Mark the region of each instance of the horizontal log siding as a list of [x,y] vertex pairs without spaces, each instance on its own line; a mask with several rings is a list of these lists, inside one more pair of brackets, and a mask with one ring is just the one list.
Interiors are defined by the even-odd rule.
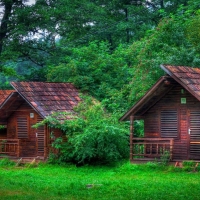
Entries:
[[[8,119],[7,132],[7,138],[12,139],[20,139],[20,145],[19,152],[20,150],[19,156],[24,157],[28,157],[37,156],[37,150],[36,133],[36,129],[32,128],[32,124],[33,126],[37,121],[37,117],[38,115],[25,101],[17,110],[13,112],[12,116]],[[27,131],[28,129],[27,138],[18,138],[17,127],[17,117],[27,117],[28,122],[28,126]],[[30,113],[34,113],[34,118],[30,118]]]
[[[190,110],[199,110],[200,112],[200,102],[188,92],[185,89],[183,93],[181,90],[183,89],[182,86],[178,85],[175,86],[163,97],[147,112],[144,115],[144,125],[145,137],[150,138],[161,137],[160,118],[160,114],[161,110],[177,109],[178,115],[178,137],[174,139],[173,158],[174,159],[188,159],[189,157],[189,138],[188,134],[189,122],[189,114]],[[186,104],[181,104],[181,98],[186,98]]]

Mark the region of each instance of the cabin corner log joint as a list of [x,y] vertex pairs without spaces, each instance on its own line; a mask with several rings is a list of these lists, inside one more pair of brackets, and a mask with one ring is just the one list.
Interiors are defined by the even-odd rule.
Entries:
[[[121,117],[120,121],[130,121],[130,161],[143,160],[150,160],[162,157],[164,152],[168,152],[171,161],[188,160],[200,160],[200,69],[182,66],[161,65],[161,67],[167,74],[159,79],[145,95],[130,109]],[[136,137],[134,132],[134,121],[142,120],[144,124],[144,137]]]
[[70,83],[55,83],[33,82],[11,82],[11,86],[15,89],[13,90],[0,90],[0,156],[6,155],[12,157],[40,157],[46,159],[49,153],[52,149],[51,146],[52,140],[50,137],[50,133],[53,131],[55,138],[62,136],[61,130],[55,129],[51,129],[46,125],[40,127],[36,129],[31,126],[43,120],[47,116],[55,112],[67,112],[74,113],[73,109],[81,100],[79,97],[78,90]]

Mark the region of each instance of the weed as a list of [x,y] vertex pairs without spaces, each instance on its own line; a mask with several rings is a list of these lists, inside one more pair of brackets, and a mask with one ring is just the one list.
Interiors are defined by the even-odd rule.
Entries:
[[183,170],[186,171],[191,172],[192,171],[196,171],[197,163],[193,161],[184,161],[183,164]]
[[166,150],[165,150],[161,156],[160,159],[160,164],[164,166],[167,166],[169,164],[170,158],[170,152]]
[[9,158],[3,158],[1,159],[0,160],[0,165],[1,167],[4,166],[2,167],[14,166],[15,164],[15,162],[10,160]]
[[147,162],[146,165],[147,168],[150,169],[158,169],[160,167],[158,162]]

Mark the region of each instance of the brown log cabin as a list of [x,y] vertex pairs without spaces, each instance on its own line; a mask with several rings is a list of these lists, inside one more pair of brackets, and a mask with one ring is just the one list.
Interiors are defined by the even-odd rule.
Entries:
[[[182,66],[161,65],[161,67],[166,73],[166,75],[161,77],[145,95],[131,108],[121,117],[120,121],[130,121],[130,161],[132,162],[153,160],[162,156],[165,151],[169,153],[171,161],[195,160],[200,161],[200,69]],[[137,120],[142,120],[144,124],[144,137],[140,138],[134,136],[134,122]]]
[[[73,109],[81,100],[79,97],[78,90],[70,83],[55,83],[33,82],[11,82],[11,86],[15,89],[13,90],[0,90],[0,125],[2,125],[0,129],[0,155],[6,155],[11,157],[24,158],[28,157],[31,158],[38,158],[46,159],[48,156],[51,149],[51,144],[55,138],[62,136],[61,130],[49,128],[47,125],[40,127],[37,129],[31,127],[38,122],[42,121],[45,117],[55,112],[69,112],[74,113]],[[53,132],[53,137],[50,136]]]

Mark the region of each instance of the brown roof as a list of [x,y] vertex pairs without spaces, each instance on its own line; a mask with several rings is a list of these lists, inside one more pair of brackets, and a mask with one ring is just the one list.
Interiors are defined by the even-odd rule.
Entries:
[[7,97],[13,92],[15,91],[13,90],[0,90],[0,105],[4,102]]
[[181,66],[162,65],[161,64],[161,68],[175,80],[187,90],[200,101],[200,68],[194,68],[182,66]]
[[38,113],[44,117],[55,112],[60,111],[73,112],[73,109],[81,100],[79,96],[78,91],[71,83],[55,83],[35,82],[10,82],[13,87]]
[[130,116],[132,115],[137,119],[138,119],[151,107],[159,100],[158,98],[163,96],[165,94],[172,88],[173,84],[167,84],[167,81],[172,82],[170,83],[177,82],[183,86],[183,87],[200,101],[200,68],[194,68],[182,66],[161,65],[161,68],[170,76],[165,76],[160,78],[155,84],[140,100],[121,117],[120,120],[129,120]]

